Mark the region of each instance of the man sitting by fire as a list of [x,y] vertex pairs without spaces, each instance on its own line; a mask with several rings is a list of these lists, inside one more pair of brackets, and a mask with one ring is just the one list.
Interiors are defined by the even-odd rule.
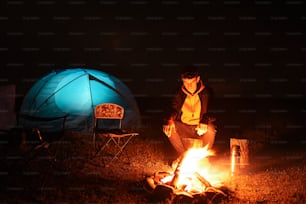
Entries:
[[176,151],[180,154],[184,153],[187,150],[195,145],[195,142],[201,142],[196,144],[199,147],[203,147],[207,145],[210,150],[214,143],[216,131],[213,118],[208,117],[207,111],[209,99],[211,95],[208,88],[200,78],[199,72],[197,68],[193,66],[187,66],[183,68],[181,75],[182,84],[172,102],[172,106],[169,115],[167,116],[163,126],[163,131]]

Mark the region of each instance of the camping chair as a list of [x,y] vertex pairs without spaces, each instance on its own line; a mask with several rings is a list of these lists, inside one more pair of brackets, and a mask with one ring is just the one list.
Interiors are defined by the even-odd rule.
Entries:
[[[115,151],[112,155],[110,162],[117,158],[118,159],[120,154],[121,154],[126,146],[130,141],[133,137],[139,135],[138,133],[122,129],[122,120],[124,116],[124,108],[118,104],[110,103],[106,103],[102,104],[98,104],[95,108],[94,111],[94,121],[93,138],[93,142],[95,151],[95,155],[99,155],[101,153],[107,153],[106,147],[111,144],[115,146],[111,149]],[[97,136],[102,136],[98,138],[103,140],[102,145],[97,149],[96,142]],[[98,127],[102,125],[103,123],[103,127]]]

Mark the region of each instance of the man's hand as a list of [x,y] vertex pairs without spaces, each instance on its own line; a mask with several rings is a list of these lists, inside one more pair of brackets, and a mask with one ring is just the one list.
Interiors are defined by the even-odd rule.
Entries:
[[209,125],[205,124],[200,123],[195,129],[196,130],[198,135],[201,136],[207,132],[208,126]]
[[164,125],[163,128],[163,132],[168,136],[166,137],[170,137],[172,135],[172,131],[176,132],[175,131],[175,126],[173,122],[169,122],[168,125]]

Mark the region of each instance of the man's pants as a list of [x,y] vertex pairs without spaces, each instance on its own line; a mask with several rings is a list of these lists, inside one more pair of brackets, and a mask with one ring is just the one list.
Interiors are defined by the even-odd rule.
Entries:
[[208,123],[208,129],[206,133],[204,135],[200,136],[198,135],[196,130],[194,129],[198,126],[194,125],[188,125],[183,123],[179,121],[174,121],[175,127],[175,131],[172,131],[171,135],[169,138],[169,140],[173,147],[175,148],[177,152],[181,154],[183,153],[187,150],[193,146],[190,142],[191,141],[195,141],[193,142],[199,141],[201,142],[201,146],[204,147],[208,144],[208,149],[211,149],[214,143],[216,133],[216,129],[214,124],[211,122]]

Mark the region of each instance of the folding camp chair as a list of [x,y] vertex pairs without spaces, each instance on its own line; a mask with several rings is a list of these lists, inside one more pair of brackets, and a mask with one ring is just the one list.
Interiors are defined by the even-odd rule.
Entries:
[[[99,155],[101,153],[108,153],[106,147],[113,144],[115,146],[110,149],[114,150],[110,162],[111,162],[115,159],[119,159],[119,156],[123,151],[126,146],[130,141],[133,137],[139,135],[139,133],[133,132],[127,131],[129,130],[122,129],[122,120],[124,116],[124,108],[118,104],[110,103],[103,103],[105,104],[100,104],[95,107],[94,112],[94,119],[93,142],[95,151],[95,155]],[[101,140],[103,140],[102,144],[98,149],[96,141],[98,135]]]

